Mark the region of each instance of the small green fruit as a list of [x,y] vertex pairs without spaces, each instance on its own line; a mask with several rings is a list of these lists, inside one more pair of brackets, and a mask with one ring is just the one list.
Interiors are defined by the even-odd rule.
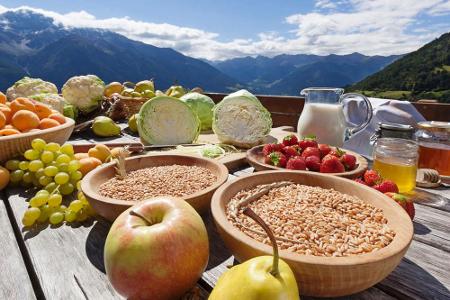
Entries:
[[121,130],[119,126],[111,119],[107,117],[101,116],[95,118],[92,127],[93,132],[98,136],[103,137],[107,137],[116,136],[120,134]]
[[133,133],[137,133],[138,132],[137,123],[137,119],[136,121],[137,114],[135,114],[129,119],[128,124],[129,128]]
[[145,90],[142,94],[144,98],[148,98],[150,99],[154,97],[155,97],[155,93],[151,90]]
[[105,87],[104,94],[105,97],[111,97],[113,93],[118,93],[120,94],[124,89],[123,85],[121,83],[117,82],[111,82]]
[[143,80],[145,81],[141,81],[136,84],[134,90],[137,92],[142,93],[146,90],[152,90],[150,91],[154,92],[154,84],[152,80]]
[[132,92],[131,93],[131,97],[136,98],[142,97],[141,93],[134,91]]
[[125,88],[121,93],[122,96],[131,97],[133,92],[134,92],[134,90],[130,88]]

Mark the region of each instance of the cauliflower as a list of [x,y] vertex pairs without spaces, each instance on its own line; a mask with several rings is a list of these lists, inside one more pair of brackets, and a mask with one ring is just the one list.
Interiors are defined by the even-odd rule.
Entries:
[[29,98],[43,103],[49,106],[53,109],[58,111],[63,114],[64,107],[66,104],[63,97],[62,97],[57,94],[50,94],[46,93],[44,94],[39,94],[30,96]]
[[99,103],[102,99],[103,94],[105,86],[104,82],[101,79],[94,75],[85,75],[83,76],[75,76],[71,78],[63,85],[62,90],[62,94],[65,100],[80,110],[80,112],[85,114],[90,112],[96,109]]
[[34,78],[24,77],[18,81],[12,86],[7,89],[7,97],[9,101],[12,101],[18,97],[28,97],[33,95],[45,93],[58,94],[57,87],[53,83],[47,82],[39,78]]

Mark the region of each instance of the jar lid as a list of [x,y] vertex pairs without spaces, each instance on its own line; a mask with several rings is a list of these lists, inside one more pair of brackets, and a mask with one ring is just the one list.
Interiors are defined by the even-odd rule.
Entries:
[[424,129],[429,131],[444,132],[450,132],[450,122],[432,121],[423,121],[425,122],[420,122],[419,121],[418,126],[420,129]]
[[414,129],[414,127],[410,125],[399,124],[395,123],[385,123],[379,122],[378,124],[381,129],[385,129],[399,131],[413,131]]

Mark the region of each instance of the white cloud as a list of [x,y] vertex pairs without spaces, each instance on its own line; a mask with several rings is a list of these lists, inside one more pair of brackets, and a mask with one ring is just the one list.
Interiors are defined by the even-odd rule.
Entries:
[[[447,0],[433,7],[429,12],[430,15],[440,16],[441,15],[445,15],[450,13],[450,0]],[[447,25],[449,25],[448,23]]]
[[272,56],[283,53],[344,54],[354,52],[372,55],[402,54],[414,50],[446,30],[442,27],[436,32],[436,24],[422,25],[418,28],[410,28],[418,22],[420,14],[425,14],[431,18],[435,15],[450,14],[450,1],[446,0],[337,0],[319,0],[315,2],[316,11],[303,14],[296,14],[286,17],[285,21],[293,26],[294,38],[289,38],[278,32],[262,32],[253,39],[236,39],[228,41],[221,41],[219,34],[195,28],[177,26],[164,23],[155,23],[132,20],[128,17],[99,19],[85,11],[74,12],[63,14],[45,10],[27,7],[9,9],[0,5],[0,13],[11,10],[27,9],[53,18],[55,23],[68,27],[85,27],[111,30],[132,39],[161,47],[170,47],[190,56],[215,60],[219,60],[248,55],[261,55]]

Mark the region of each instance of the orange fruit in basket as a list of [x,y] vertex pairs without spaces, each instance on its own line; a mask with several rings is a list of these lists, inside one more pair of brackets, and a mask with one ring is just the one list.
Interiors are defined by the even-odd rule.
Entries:
[[62,114],[58,113],[53,113],[47,118],[53,119],[57,121],[58,121],[59,124],[64,124],[66,121],[65,117]]
[[60,125],[61,124],[57,121],[53,119],[47,118],[42,118],[39,124],[39,129],[45,129],[55,127]]
[[30,99],[22,97],[19,97],[17,98],[11,102],[10,107],[13,114],[21,110],[26,110],[30,111],[35,112],[35,107],[34,103]]
[[15,129],[1,129],[0,132],[0,136],[8,136],[18,134],[21,132]]
[[9,107],[5,105],[1,105],[0,103],[0,113],[1,111],[4,115],[6,119],[6,124],[9,124],[11,121],[12,113],[10,107]]
[[0,104],[5,104],[7,100],[7,98],[5,94],[1,92],[0,93]]
[[4,113],[0,111],[0,129],[4,128],[4,127],[6,124],[6,118],[4,114],[2,114]]
[[34,103],[35,107],[35,112],[41,120],[42,119],[47,118],[52,114],[52,110],[46,105],[42,103],[38,102],[36,102]]
[[26,110],[20,110],[15,113],[12,117],[11,122],[14,127],[21,131],[25,131],[36,128],[39,126],[40,121],[38,116],[33,112]]

